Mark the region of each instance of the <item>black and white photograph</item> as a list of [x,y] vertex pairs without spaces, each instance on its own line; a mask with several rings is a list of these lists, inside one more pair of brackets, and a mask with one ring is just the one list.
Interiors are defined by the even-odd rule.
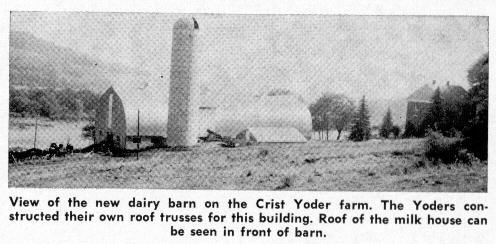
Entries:
[[129,12],[39,11],[10,11],[9,48],[8,188],[112,188],[135,189],[364,192],[488,192],[489,28],[489,17],[453,15],[348,15],[326,14],[253,14]]

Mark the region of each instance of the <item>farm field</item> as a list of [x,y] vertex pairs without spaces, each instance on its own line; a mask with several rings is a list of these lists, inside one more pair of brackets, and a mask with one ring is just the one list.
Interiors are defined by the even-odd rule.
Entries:
[[[36,143],[37,148],[45,149],[49,147],[51,143],[64,144],[64,147],[68,141],[76,148],[80,148],[85,147],[93,143],[92,140],[81,138],[82,128],[89,123],[84,121],[76,122],[53,121],[46,119],[39,119],[38,124]],[[9,118],[9,148],[17,148],[25,150],[26,149],[33,148],[35,131],[35,119],[31,118]]]
[[340,191],[416,191],[445,192],[487,192],[487,163],[476,161],[471,166],[461,165],[423,165],[421,154],[423,141],[419,139],[403,139],[401,140],[372,140],[365,142],[331,141],[327,142],[313,141],[303,144],[269,144],[235,148],[222,148],[213,143],[202,144],[191,151],[173,152],[157,149],[141,153],[138,161],[135,156],[122,158],[103,156],[96,154],[77,154],[53,160],[35,160],[9,165],[9,187],[76,188],[141,188],[241,190]]

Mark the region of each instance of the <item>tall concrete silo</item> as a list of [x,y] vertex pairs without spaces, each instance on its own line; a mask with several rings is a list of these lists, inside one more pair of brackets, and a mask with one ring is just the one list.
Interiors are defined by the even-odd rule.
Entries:
[[197,37],[199,30],[199,26],[197,22],[194,18],[181,18],[174,24],[173,33],[171,61],[170,78],[169,103],[167,134],[167,144],[172,147],[177,146],[191,146],[197,143],[197,134],[194,128],[194,124],[195,114],[198,107],[195,97],[198,81],[199,70],[198,63],[198,48]]

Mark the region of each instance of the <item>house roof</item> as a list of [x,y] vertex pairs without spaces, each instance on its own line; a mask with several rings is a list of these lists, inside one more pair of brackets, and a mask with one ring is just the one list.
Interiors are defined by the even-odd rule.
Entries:
[[266,143],[303,143],[307,142],[306,138],[294,127],[250,127],[240,133],[250,133],[257,142]]
[[[413,102],[420,102],[431,103],[432,97],[435,91],[430,85],[426,84],[418,89],[407,98],[408,101]],[[453,100],[457,100],[461,98],[467,94],[466,90],[462,87],[458,85],[448,85],[440,86],[441,95],[443,99]]]
[[408,101],[421,102],[426,102],[430,103],[431,101],[432,96],[434,93],[434,89],[433,89],[428,85],[426,84],[418,89],[410,95],[407,99]]
[[457,85],[452,85],[445,87],[441,88],[441,95],[443,98],[444,99],[453,101],[456,100],[462,99],[468,94],[466,90],[462,87]]

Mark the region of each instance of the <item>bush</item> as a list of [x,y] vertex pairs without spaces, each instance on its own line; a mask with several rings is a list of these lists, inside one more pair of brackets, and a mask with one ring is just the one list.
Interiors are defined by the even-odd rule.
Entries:
[[388,108],[388,110],[386,114],[383,119],[379,132],[380,136],[387,139],[392,132],[393,132],[393,128],[394,126],[392,121],[392,117],[390,108]]
[[395,138],[398,138],[401,132],[401,128],[398,126],[394,125],[392,129],[392,132]]
[[472,160],[473,162],[474,158],[473,154],[469,153],[467,149],[463,149],[459,151],[457,155],[457,162],[460,163],[470,165],[472,165]]
[[293,186],[294,186],[296,179],[296,175],[292,175],[288,176],[284,176],[281,181],[281,184],[276,187],[275,190],[280,190],[292,187]]
[[85,125],[82,129],[82,138],[90,139],[94,139],[95,133],[95,125],[92,123]]
[[427,135],[427,139],[425,142],[425,157],[436,164],[439,163],[450,164],[454,163],[461,162],[467,163],[462,148],[462,138],[458,136],[456,137],[444,137],[441,133],[433,131],[428,131]]

